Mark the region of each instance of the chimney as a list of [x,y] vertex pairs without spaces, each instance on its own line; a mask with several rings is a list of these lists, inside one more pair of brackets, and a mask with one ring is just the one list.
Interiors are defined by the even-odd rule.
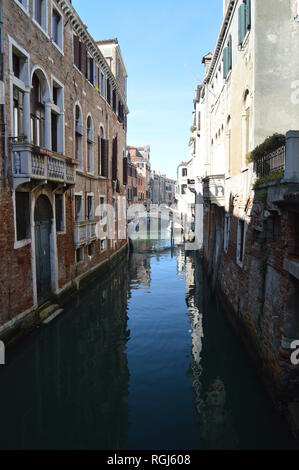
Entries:
[[204,63],[205,69],[205,74],[208,73],[211,63],[213,56],[213,54],[211,53],[206,54],[203,58],[202,61],[203,65]]

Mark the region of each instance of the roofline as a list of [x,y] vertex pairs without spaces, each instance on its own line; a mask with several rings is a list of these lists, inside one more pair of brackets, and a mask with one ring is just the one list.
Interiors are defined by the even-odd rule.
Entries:
[[118,92],[122,100],[127,114],[129,113],[129,109],[127,105],[127,101],[125,96],[111,70],[107,62],[94,39],[91,35],[87,30],[88,28],[83,22],[79,15],[70,1],[71,0],[57,0],[57,4],[62,10],[64,15],[68,22],[70,22],[71,27],[79,37],[87,43],[88,47],[93,54],[93,55],[104,68],[109,77],[112,81],[113,86]]
[[226,14],[225,14],[217,41],[215,49],[213,55],[212,61],[207,75],[204,79],[204,83],[207,83],[210,79],[214,70],[214,68],[219,56],[219,54],[222,48],[223,41],[225,37],[227,31],[227,27],[230,21],[234,7],[237,2],[237,0],[229,0],[229,2],[227,6]]

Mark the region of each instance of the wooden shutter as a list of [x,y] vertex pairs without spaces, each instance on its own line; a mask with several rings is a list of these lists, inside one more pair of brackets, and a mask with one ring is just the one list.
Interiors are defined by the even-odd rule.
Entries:
[[102,140],[100,136],[98,136],[98,175],[101,176],[101,154]]
[[124,159],[123,157],[123,184],[126,185],[127,185],[128,179],[128,160],[126,156]]
[[228,43],[227,49],[228,47],[228,71],[232,69],[232,37],[230,34],[229,38]]
[[251,26],[251,0],[247,0],[246,3],[246,30],[250,30]]
[[112,162],[112,178],[115,182],[117,179],[117,172],[118,174],[117,167],[117,154],[118,146],[117,137],[113,139],[113,143]]
[[81,72],[87,75],[87,49],[85,44],[83,43],[81,43],[81,69],[80,67]]
[[224,78],[226,78],[228,74],[228,49],[229,48],[225,47],[223,53],[223,74]]
[[108,170],[109,152],[109,143],[107,140],[101,139],[101,176],[108,178]]
[[80,68],[80,51],[79,40],[78,36],[73,35],[75,36],[73,36],[74,59],[74,63],[79,70]]

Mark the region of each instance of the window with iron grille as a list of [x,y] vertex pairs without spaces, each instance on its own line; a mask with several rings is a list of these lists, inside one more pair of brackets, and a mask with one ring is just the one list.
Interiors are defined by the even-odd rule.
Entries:
[[64,219],[63,215],[64,211],[63,204],[63,195],[57,194],[55,196],[55,204],[56,224],[56,231],[59,232],[63,232],[64,230]]
[[16,225],[17,239],[19,241],[25,240],[31,238],[30,217],[30,201],[28,192],[16,192],[15,195]]

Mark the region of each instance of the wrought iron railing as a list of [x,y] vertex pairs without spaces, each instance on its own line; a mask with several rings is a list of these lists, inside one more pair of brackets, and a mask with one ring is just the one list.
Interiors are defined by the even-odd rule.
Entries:
[[269,154],[257,160],[254,164],[254,169],[257,177],[262,177],[267,176],[273,172],[285,171],[286,152],[286,148],[287,147],[283,146]]

